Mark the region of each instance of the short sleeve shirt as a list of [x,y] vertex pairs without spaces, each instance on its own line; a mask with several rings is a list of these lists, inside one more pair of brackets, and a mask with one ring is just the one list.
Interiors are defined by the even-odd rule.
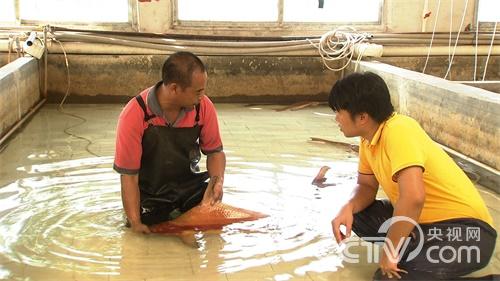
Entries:
[[[117,125],[115,150],[114,169],[121,174],[138,174],[140,167],[142,152],[142,137],[149,124],[144,119],[144,112],[135,98],[129,101],[120,114]],[[203,96],[200,102],[199,119],[198,123],[201,127],[200,138],[199,137],[201,151],[206,154],[222,151],[223,147],[218,125],[217,114],[214,105],[207,96]],[[140,95],[146,103],[148,114],[156,116],[149,120],[151,124],[156,126],[191,127],[195,126],[196,109],[182,109],[176,121],[172,124],[168,124],[167,120],[163,117],[163,113],[156,97],[156,89],[160,86],[161,82],[141,92]]]
[[399,187],[397,183],[397,173],[407,167],[418,166],[423,168],[423,177],[425,192],[424,206],[418,222],[423,223],[428,223],[457,218],[475,218],[480,219],[492,225],[493,221],[483,201],[474,185],[465,174],[440,146],[431,139],[414,119],[403,115],[395,114],[380,125],[371,142],[362,138],[360,146],[360,160],[358,170],[360,174],[373,174],[376,178],[389,198],[392,204],[396,204],[399,198]]

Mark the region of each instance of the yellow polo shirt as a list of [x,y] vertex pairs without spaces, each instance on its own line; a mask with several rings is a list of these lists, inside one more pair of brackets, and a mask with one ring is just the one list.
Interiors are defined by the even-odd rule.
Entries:
[[396,181],[396,173],[405,168],[412,166],[419,166],[424,169],[423,178],[426,197],[418,223],[428,223],[457,218],[474,218],[479,219],[493,226],[493,221],[484,202],[480,196],[475,186],[465,174],[437,143],[432,140],[414,119],[394,113],[391,117],[380,125],[371,142],[362,138],[360,146],[359,159],[359,172],[363,174],[373,174],[376,178],[393,205],[398,201],[399,193],[399,187]]

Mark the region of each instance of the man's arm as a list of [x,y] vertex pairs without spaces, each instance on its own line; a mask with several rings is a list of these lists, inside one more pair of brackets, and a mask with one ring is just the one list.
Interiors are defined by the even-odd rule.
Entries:
[[[403,169],[397,173],[397,178],[399,189],[399,198],[394,209],[393,216],[403,216],[418,222],[425,200],[425,192],[423,180],[423,169],[418,166],[414,166]],[[386,243],[392,243],[393,248],[389,245],[385,245],[386,249],[390,251],[399,245],[404,243],[400,240],[407,238],[414,227],[414,224],[405,221],[401,221],[392,224],[389,229],[387,235],[388,240]],[[390,277],[393,275],[398,276],[400,271],[397,266],[397,253],[392,252],[391,257],[387,257],[387,253],[383,251],[380,266],[383,273],[387,273]]]
[[142,224],[140,217],[140,193],[138,183],[138,175],[128,175],[122,174],[120,178],[121,178],[121,193],[123,206],[127,217],[133,231],[138,232],[146,233],[150,233],[149,229],[146,225]]
[[207,168],[210,178],[210,182],[204,196],[204,203],[206,203],[205,198],[208,200],[211,205],[221,201],[223,194],[223,185],[225,168],[226,164],[226,159],[225,154],[223,151],[212,153],[207,155]]
[[207,169],[209,173],[210,177],[218,176],[223,178],[226,164],[226,160],[225,153],[222,151],[218,152],[215,152],[207,155]]
[[358,174],[358,178],[357,185],[354,191],[354,196],[349,200],[348,204],[351,204],[353,208],[353,213],[357,213],[363,210],[375,201],[376,196],[379,186],[378,182],[374,175]]
[[[337,242],[340,243],[344,238],[350,237],[353,220],[353,214],[363,210],[371,204],[375,200],[379,184],[374,175],[358,174],[358,178],[357,185],[353,192],[353,196],[342,208],[337,215],[332,221],[332,229]],[[340,225],[345,225],[346,229],[345,236],[340,230]]]

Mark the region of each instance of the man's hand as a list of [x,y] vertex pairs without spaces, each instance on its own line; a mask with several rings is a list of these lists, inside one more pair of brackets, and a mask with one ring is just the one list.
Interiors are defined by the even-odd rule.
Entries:
[[131,224],[131,228],[133,232],[139,233],[148,234],[151,232],[148,226],[139,222],[137,223]]
[[223,194],[223,178],[219,176],[212,176],[203,197],[202,204],[209,204],[213,206],[215,204],[221,202]]
[[[353,220],[353,207],[351,203],[346,203],[348,204],[344,205],[335,218],[331,221],[333,233],[338,244],[343,240],[349,237],[350,237]],[[340,229],[340,225],[344,225],[346,228],[346,230],[344,234]]]
[[222,201],[223,191],[224,173],[226,161],[224,151],[213,153],[207,154],[207,169],[209,173],[210,177],[210,181],[201,204],[208,204],[213,205]]
[[396,277],[397,279],[401,279],[401,273],[408,273],[408,272],[402,269],[398,268],[398,260],[397,255],[391,253],[392,257],[389,257],[387,252],[390,247],[388,247],[385,244],[382,250],[381,257],[379,265],[380,269],[381,269],[382,275],[387,275],[389,279],[390,278]]
[[[403,216],[417,222],[420,215],[425,201],[425,191],[423,179],[423,168],[416,166],[411,166],[400,171],[396,174],[399,187],[399,198],[394,208],[393,217]],[[379,265],[382,273],[390,278],[394,277],[400,279],[401,277],[400,273],[408,273],[397,267],[398,262],[399,248],[394,248],[401,242],[408,238],[415,226],[413,223],[405,220],[391,224],[387,232],[386,240]]]

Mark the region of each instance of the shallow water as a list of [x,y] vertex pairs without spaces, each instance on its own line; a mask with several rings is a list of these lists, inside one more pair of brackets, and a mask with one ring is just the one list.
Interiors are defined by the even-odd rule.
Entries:
[[[330,124],[331,118],[323,107],[323,114],[314,114],[314,110],[286,113],[286,120],[269,122],[277,113],[265,108],[256,116],[255,109],[232,105],[218,106],[227,160],[223,201],[228,204],[268,214],[266,219],[229,225],[217,232],[197,232],[192,235],[193,244],[186,244],[177,236],[135,234],[125,227],[120,194],[119,175],[112,170],[112,146],[116,119],[106,118],[109,126],[93,120],[96,111],[105,112],[106,104],[89,109],[84,106],[69,106],[73,113],[85,116],[87,123],[77,132],[93,140],[89,148],[97,151],[104,156],[95,157],[85,153],[85,143],[60,132],[76,121],[55,111],[54,106],[49,105],[43,108],[25,129],[15,137],[0,156],[3,171],[0,189],[0,279],[19,280],[52,280],[56,279],[77,280],[151,280],[172,279],[229,280],[317,280],[311,272],[321,274],[337,271],[342,265],[339,249],[332,236],[330,221],[351,192],[356,173],[356,155],[351,152],[339,151],[332,153],[327,145],[307,142],[307,137],[317,129],[318,136],[327,138],[320,124],[304,126],[302,131],[289,134],[289,127],[301,126],[310,117],[312,122]],[[322,165],[333,167],[328,173],[330,186],[320,189],[310,183]],[[50,121],[53,132],[40,132],[37,128]],[[107,114],[115,116],[121,107],[116,105],[106,105],[111,108]],[[53,149],[52,143],[64,143],[61,150]],[[47,144],[24,145],[27,141]],[[265,126],[259,118],[268,118]]]
[[[136,237],[124,228],[118,175],[111,169],[113,159],[109,157],[87,158],[22,167],[31,175],[0,188],[0,230],[2,237],[0,252],[10,261],[37,267],[48,267],[60,270],[73,270],[87,273],[114,274],[120,271],[120,262],[127,258],[124,249],[131,235],[136,248],[148,247],[149,237]],[[320,259],[336,255],[336,246],[331,237],[329,221],[336,208],[331,208],[331,202],[349,195],[347,186],[352,180],[352,175],[346,174],[338,179],[334,188],[320,189],[311,185],[311,175],[318,171],[287,164],[270,164],[228,160],[232,165],[226,176],[224,201],[232,205],[267,213],[269,217],[257,221],[234,224],[224,228],[220,233],[219,257],[222,261],[217,270],[222,273],[238,271],[257,266],[284,261],[300,260],[307,257]],[[197,233],[196,238],[200,255],[209,250],[204,233]],[[355,168],[352,163],[332,163],[338,166]],[[176,237],[162,237],[167,243],[175,243]],[[308,270],[307,266],[297,269],[304,272]]]

